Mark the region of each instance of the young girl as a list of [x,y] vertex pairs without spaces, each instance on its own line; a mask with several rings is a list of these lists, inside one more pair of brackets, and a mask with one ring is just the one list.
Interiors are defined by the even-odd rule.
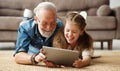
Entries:
[[[72,50],[76,50],[80,51],[80,54],[79,59],[75,60],[73,64],[73,66],[79,68],[89,65],[91,61],[91,56],[93,52],[93,41],[89,34],[85,31],[86,23],[84,19],[79,13],[71,12],[67,14],[66,17],[66,24],[62,27],[64,28],[60,29],[54,38],[53,45],[55,47],[66,49]],[[55,66],[53,63],[53,65],[49,63],[48,62],[48,66]]]

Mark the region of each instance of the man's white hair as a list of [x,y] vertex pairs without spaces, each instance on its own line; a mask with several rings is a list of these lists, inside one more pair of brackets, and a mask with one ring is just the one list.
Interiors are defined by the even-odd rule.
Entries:
[[56,15],[57,10],[55,5],[51,2],[42,2],[38,4],[36,8],[34,8],[34,12],[36,16],[37,14],[39,11],[39,10],[43,9],[47,9],[45,8],[53,10],[53,11]]

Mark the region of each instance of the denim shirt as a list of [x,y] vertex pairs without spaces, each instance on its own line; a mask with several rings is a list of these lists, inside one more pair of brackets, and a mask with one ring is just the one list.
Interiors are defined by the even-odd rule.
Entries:
[[56,28],[53,34],[48,38],[43,38],[40,34],[38,30],[38,25],[34,23],[34,19],[32,19],[25,21],[21,22],[21,24],[18,30],[18,36],[16,46],[15,54],[19,52],[27,52],[29,54],[34,54],[39,53],[41,48],[43,47],[41,46],[48,46],[52,47],[53,38],[56,33],[58,30],[59,29],[63,26],[63,24],[61,20],[57,19],[56,22],[57,26],[56,24]]

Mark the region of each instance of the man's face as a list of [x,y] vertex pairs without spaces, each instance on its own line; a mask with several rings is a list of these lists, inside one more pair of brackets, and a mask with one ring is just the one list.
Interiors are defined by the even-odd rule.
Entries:
[[39,11],[38,14],[37,19],[38,27],[40,34],[44,37],[50,37],[53,33],[56,27],[56,17],[55,13],[51,10],[47,9],[43,9]]

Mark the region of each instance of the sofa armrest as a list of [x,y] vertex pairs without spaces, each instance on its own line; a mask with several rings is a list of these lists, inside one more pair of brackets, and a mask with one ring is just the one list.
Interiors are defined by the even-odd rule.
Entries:
[[116,35],[116,39],[120,39],[120,7],[117,7],[113,9],[113,11],[117,20],[115,21],[117,21],[116,24],[117,22],[116,26],[117,24]]

